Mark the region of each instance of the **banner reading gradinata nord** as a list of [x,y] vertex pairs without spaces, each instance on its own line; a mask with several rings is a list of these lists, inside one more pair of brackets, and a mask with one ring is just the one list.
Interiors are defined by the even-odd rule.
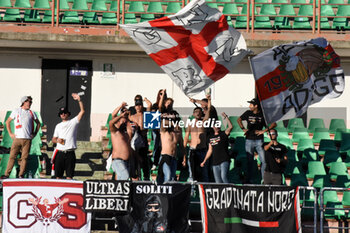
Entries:
[[120,213],[127,212],[129,208],[131,188],[131,181],[102,180],[88,180],[84,182],[84,210],[88,212],[104,212],[108,211],[116,213]]
[[199,187],[200,193],[203,233],[221,232],[230,233],[274,233],[278,232],[289,233],[297,233],[301,232],[301,226],[298,188],[283,186],[267,187],[269,186],[242,186],[217,184],[207,185],[201,184]]
[[83,211],[83,182],[76,181],[54,180],[32,179],[15,179],[3,180],[3,233],[52,233],[56,232],[63,233],[86,233],[90,232],[91,219],[91,215]]
[[167,232],[178,233],[184,233],[189,232],[188,216],[190,199],[191,186],[190,184],[170,183],[161,185],[157,185],[150,182],[137,182],[132,184],[132,192],[130,204],[132,211],[125,215],[117,215],[118,227],[120,233],[163,233]]
[[252,70],[256,81],[256,88],[261,104],[265,119],[268,124],[282,120],[289,119],[300,116],[306,112],[308,107],[313,104],[319,102],[325,98],[338,98],[343,92],[345,87],[344,76],[344,72],[340,65],[340,58],[335,52],[329,42],[323,38],[318,38],[310,40],[276,46],[259,54],[251,59]]

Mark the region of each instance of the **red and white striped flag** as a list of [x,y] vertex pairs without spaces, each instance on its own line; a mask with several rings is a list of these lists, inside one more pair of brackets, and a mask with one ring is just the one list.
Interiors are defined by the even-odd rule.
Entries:
[[142,23],[122,25],[121,26],[145,51],[172,79],[186,95],[191,96],[205,89],[215,82],[223,77],[238,63],[247,55],[246,44],[244,38],[239,32],[228,26],[225,16],[224,17],[219,10],[208,7],[204,0],[193,0],[185,7],[177,13],[173,15]]
[[344,87],[344,74],[343,70],[340,66],[340,59],[326,39],[322,38],[317,38],[312,40],[297,42],[298,43],[280,45],[265,51],[252,58],[251,63],[252,68],[256,82],[256,87],[267,124],[300,116],[307,111],[309,105],[319,102],[324,98],[337,98],[343,93]]

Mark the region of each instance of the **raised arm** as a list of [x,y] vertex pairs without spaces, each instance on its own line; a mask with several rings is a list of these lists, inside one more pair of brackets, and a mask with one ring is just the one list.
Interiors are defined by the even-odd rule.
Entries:
[[222,114],[224,121],[225,119],[228,125],[228,127],[225,131],[225,134],[228,135],[229,135],[233,128],[232,122],[230,120],[228,116],[224,111]]
[[112,113],[112,116],[113,118],[117,116],[117,115],[121,109],[127,106],[127,103],[126,102],[122,102],[122,104],[115,109]]
[[74,100],[78,101],[80,109],[80,111],[77,116],[78,120],[79,121],[80,121],[85,112],[83,102],[81,100],[80,96],[76,93],[72,93],[72,96]]
[[112,118],[109,123],[109,128],[111,132],[116,132],[118,130],[115,126],[115,122],[116,123],[122,118],[127,116],[128,112],[124,112],[118,116]]
[[144,100],[145,101],[147,105],[147,109],[145,110],[150,111],[151,111],[152,105],[151,101],[149,100],[145,97]]
[[165,97],[166,89],[163,89],[160,93],[161,97],[160,95],[160,100],[158,104],[159,113],[160,112],[162,112],[162,108],[164,103]]

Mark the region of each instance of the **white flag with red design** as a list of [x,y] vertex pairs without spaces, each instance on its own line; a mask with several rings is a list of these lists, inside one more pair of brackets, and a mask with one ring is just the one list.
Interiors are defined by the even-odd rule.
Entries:
[[239,32],[228,26],[225,16],[224,17],[219,10],[208,7],[204,0],[193,0],[186,6],[176,14],[143,23],[120,25],[145,51],[172,79],[186,95],[191,96],[198,93],[226,75],[238,63],[248,54],[245,41],[243,37]]
[[324,98],[337,98],[342,94],[345,86],[343,69],[340,66],[340,59],[326,39],[322,38],[317,38],[312,40],[280,45],[261,53],[251,59],[251,64],[256,82],[256,87],[265,119],[268,124],[282,120],[289,119],[300,116],[305,113],[309,105],[319,102]]

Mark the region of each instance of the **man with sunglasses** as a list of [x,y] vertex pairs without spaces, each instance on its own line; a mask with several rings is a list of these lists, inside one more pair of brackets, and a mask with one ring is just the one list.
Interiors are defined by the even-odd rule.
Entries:
[[[9,160],[7,166],[5,173],[1,178],[3,179],[8,177],[13,168],[17,156],[21,151],[21,157],[19,161],[20,165],[20,170],[18,176],[20,178],[24,178],[24,175],[26,168],[27,161],[31,145],[31,140],[35,137],[38,132],[40,128],[40,123],[35,113],[30,110],[32,103],[32,96],[23,96],[20,101],[21,106],[13,111],[10,116],[6,121],[6,126],[9,134],[13,141],[11,148]],[[14,120],[15,131],[14,135],[10,125],[12,120]],[[36,123],[36,127],[34,127],[34,122]]]
[[270,131],[269,129],[269,135],[271,140],[270,142],[266,142],[263,144],[263,148],[265,152],[265,156],[266,166],[264,176],[264,184],[269,185],[281,185],[282,183],[282,173],[284,172],[287,162],[287,147],[282,144],[281,144],[277,141],[277,137],[278,135],[276,130],[275,129],[271,129]]
[[60,108],[58,115],[61,118],[62,122],[56,125],[53,136],[52,141],[53,143],[57,143],[56,149],[53,155],[54,169],[56,178],[58,179],[63,178],[64,171],[66,171],[66,179],[72,179],[74,175],[75,166],[76,162],[75,150],[77,147],[76,143],[77,139],[77,130],[79,123],[83,116],[85,112],[84,107],[79,95],[73,92],[72,96],[74,100],[78,101],[80,109],[80,111],[77,116],[70,120],[69,118],[71,114],[66,107]]

